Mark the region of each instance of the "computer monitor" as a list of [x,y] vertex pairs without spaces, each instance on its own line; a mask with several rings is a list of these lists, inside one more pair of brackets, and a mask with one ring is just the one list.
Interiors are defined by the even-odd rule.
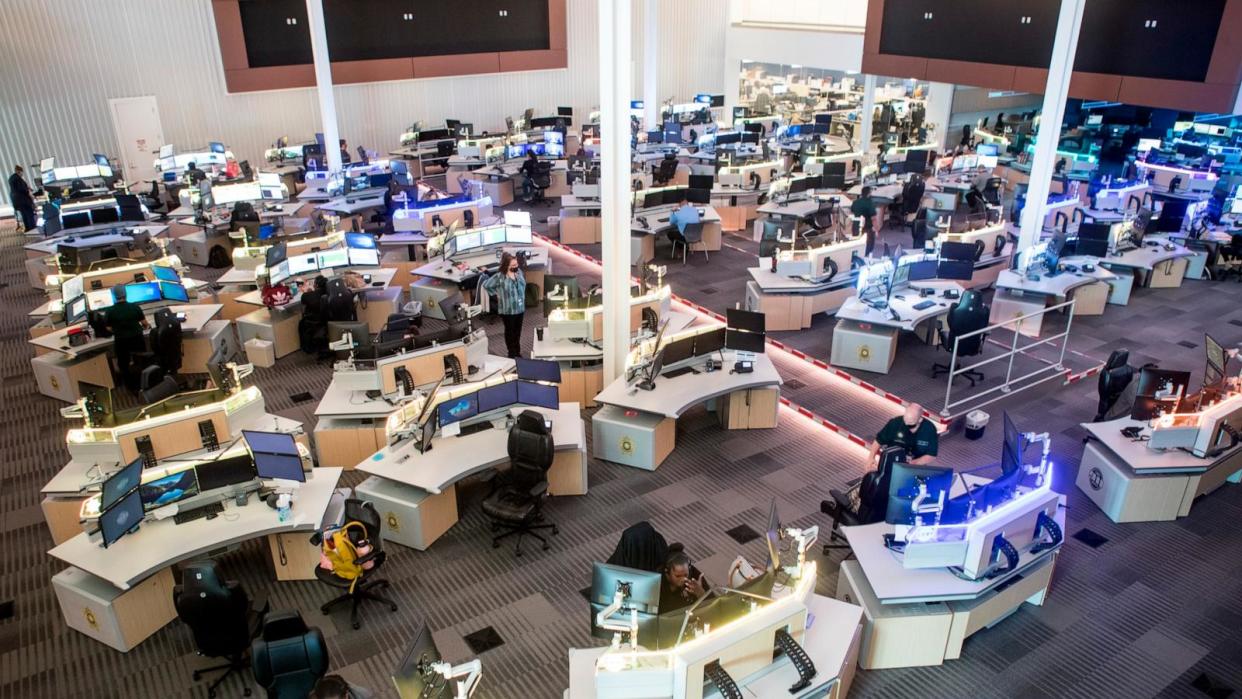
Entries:
[[1108,240],[1099,240],[1081,237],[1081,231],[1080,236],[1075,247],[1075,251],[1077,255],[1097,257],[1102,258],[1108,256]]
[[808,190],[809,178],[801,177],[790,180],[788,192],[790,195],[802,193]]
[[261,479],[279,479],[297,481],[305,481],[305,474],[303,470],[301,456],[294,436],[287,433],[242,430],[242,434],[253,459],[257,476]]
[[912,264],[899,264],[896,265],[890,278],[889,287],[889,295],[893,294],[893,290],[898,289],[908,284],[910,280],[911,270]]
[[718,327],[708,331],[693,336],[694,342],[694,356],[704,356],[721,351],[724,347],[726,330],[724,327]]
[[686,197],[689,203],[706,205],[711,203],[711,190],[707,189],[698,189],[690,188],[685,191]]
[[1213,386],[1221,382],[1224,378],[1228,359],[1224,347],[1209,334],[1205,334],[1206,368],[1203,382],[1204,386]]
[[710,175],[690,175],[688,179],[688,185],[690,189],[706,189],[710,191],[714,185],[714,177]]
[[1184,222],[1189,203],[1188,201],[1176,199],[1165,199],[1162,205],[1159,216],[1154,221],[1155,225],[1154,232],[1176,232],[1180,231]]
[[106,206],[97,208],[91,210],[92,223],[95,225],[111,223],[115,223],[120,221],[120,213],[118,209],[111,206]]
[[312,272],[318,270],[318,261],[316,253],[307,253],[309,254],[298,255],[288,258],[289,275],[292,276]]
[[662,191],[647,191],[644,196],[642,208],[649,208],[662,205],[664,196]]
[[211,153],[225,154],[225,147],[223,143],[219,142],[209,142],[209,149]]
[[442,660],[428,627],[425,623],[420,626],[412,644],[392,677],[399,696],[433,699],[448,699],[455,694],[455,682],[447,679],[432,667]]
[[107,510],[140,485],[143,462],[142,457],[138,457],[122,468],[112,474],[103,482],[100,506],[100,510]]
[[665,205],[679,204],[686,194],[686,188],[674,187],[662,191],[662,203]]
[[160,289],[158,283],[154,282],[140,282],[125,285],[126,300],[131,303],[137,304],[141,304],[160,300]]
[[71,324],[77,323],[87,315],[88,309],[87,297],[84,295],[78,295],[67,303],[64,311],[66,323]]
[[195,467],[200,492],[205,492],[254,480],[256,476],[253,459],[248,453],[199,463]]
[[186,288],[182,285],[178,283],[162,282],[158,282],[160,293],[160,297],[164,300],[184,303],[188,302],[188,294]]
[[937,260],[922,260],[911,263],[909,266],[909,281],[918,281],[936,279],[938,275],[938,264]]
[[139,488],[143,507],[147,511],[175,503],[198,494],[199,486],[194,466],[185,466],[160,477],[144,483]]
[[105,548],[110,546],[141,523],[144,513],[140,492],[136,489],[131,491],[111,507],[101,513],[99,520],[103,543]]
[[911,509],[911,505],[920,492],[920,485],[925,486],[927,493],[927,503],[933,503],[939,499],[939,494],[943,493],[947,502],[955,472],[950,468],[915,466],[901,461],[891,464],[888,503],[885,521],[890,524],[914,525],[915,516]]
[[174,268],[166,266],[154,265],[151,268],[153,276],[158,280],[169,282],[180,282],[181,279],[178,273]]
[[939,253],[940,260],[974,261],[977,250],[977,248],[974,244],[958,242],[949,242],[947,241],[940,244]]
[[320,270],[325,270],[348,266],[349,264],[349,250],[346,248],[334,248],[316,253],[318,257],[317,265]]
[[437,414],[438,422],[441,427],[473,417],[478,414],[478,400],[477,393],[471,393],[446,400],[437,405]]
[[91,226],[91,219],[89,211],[79,211],[77,212],[64,213],[61,216],[62,229],[70,229]]
[[763,313],[735,308],[728,308],[726,314],[726,328],[754,333],[764,333],[766,329],[765,318]]
[[477,409],[480,414],[504,408],[518,402],[517,391],[518,381],[506,381],[502,383],[482,388],[477,391]]
[[937,277],[946,280],[954,280],[967,281],[972,279],[974,270],[972,262],[956,260],[941,260],[937,266]]
[[763,353],[765,349],[765,335],[761,333],[746,332],[728,328],[726,330],[725,343],[725,347],[731,350],[755,353]]
[[1165,370],[1154,368],[1143,368],[1139,375],[1134,406],[1131,413],[1131,418],[1137,420],[1151,420],[1163,414],[1177,412],[1181,400],[1188,392],[1190,372],[1174,370]]
[[663,576],[658,572],[652,572],[599,562],[594,562],[592,572],[591,603],[606,606],[611,604],[618,589],[626,586],[629,591],[622,604],[622,611],[636,610],[640,613],[655,614],[659,613],[660,590]]
[[515,359],[518,378],[529,381],[541,381],[553,383],[560,383],[561,379],[560,364],[555,361],[528,359],[519,357]]
[[532,406],[550,409],[559,409],[559,386],[536,383],[527,381],[517,381],[517,402]]
[[695,340],[693,336],[688,336],[668,342],[663,346],[663,363],[665,367],[694,357],[694,350]]
[[1023,437],[1009,416],[1007,412],[1003,412],[1003,439],[1001,463],[1002,472],[1006,474],[1021,468],[1023,454],[1025,447]]

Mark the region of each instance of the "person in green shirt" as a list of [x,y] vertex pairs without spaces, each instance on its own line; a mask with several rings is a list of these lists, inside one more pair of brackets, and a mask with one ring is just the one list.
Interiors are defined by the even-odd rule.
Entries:
[[522,330],[525,312],[526,281],[519,259],[510,252],[506,251],[502,255],[498,272],[485,280],[481,286],[488,293],[496,296],[498,303],[497,310],[503,321],[504,335],[508,356],[512,358],[520,357]]
[[870,256],[874,248],[875,242],[875,230],[874,221],[877,211],[876,206],[871,197],[871,186],[864,186],[861,190],[860,196],[851,203],[850,210],[852,215],[863,217],[863,232],[866,237],[865,255]]
[[134,353],[146,351],[144,331],[149,325],[140,306],[127,301],[124,285],[117,285],[113,291],[115,302],[105,310],[105,321],[114,338],[114,351],[117,361],[119,378],[128,385],[128,377],[131,360]]
[[882,447],[899,446],[905,448],[910,464],[919,466],[929,464],[938,455],[938,434],[933,424],[922,416],[922,406],[917,403],[907,405],[904,415],[889,420],[880,431],[870,445],[868,455],[868,466],[873,465]]

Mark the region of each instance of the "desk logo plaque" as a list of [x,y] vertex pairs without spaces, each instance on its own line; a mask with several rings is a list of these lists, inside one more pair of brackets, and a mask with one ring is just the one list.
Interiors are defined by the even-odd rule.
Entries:
[[85,608],[83,611],[85,620],[89,627],[95,630],[99,630],[98,620],[93,612],[90,608]]
[[621,452],[626,455],[632,455],[634,451],[634,442],[627,436],[621,438],[619,445]]
[[860,361],[868,361],[871,356],[871,351],[869,346],[864,345],[858,348],[858,357]]
[[1103,482],[1103,474],[1099,468],[1093,467],[1089,472],[1089,483],[1093,490],[1100,490]]
[[386,515],[386,521],[388,528],[394,532],[400,532],[401,528],[400,524],[400,520],[394,512],[388,512]]

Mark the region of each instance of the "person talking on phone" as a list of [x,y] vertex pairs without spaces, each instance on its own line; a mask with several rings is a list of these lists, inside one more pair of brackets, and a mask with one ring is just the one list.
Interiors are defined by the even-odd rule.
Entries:
[[710,586],[704,576],[693,565],[688,555],[679,547],[670,547],[666,560],[661,570],[662,578],[659,607],[660,614],[666,614],[692,605],[705,595]]
[[497,297],[498,308],[504,327],[504,336],[509,358],[520,357],[522,329],[525,312],[526,282],[518,257],[507,251],[502,254],[498,273],[485,280],[482,286],[486,292]]

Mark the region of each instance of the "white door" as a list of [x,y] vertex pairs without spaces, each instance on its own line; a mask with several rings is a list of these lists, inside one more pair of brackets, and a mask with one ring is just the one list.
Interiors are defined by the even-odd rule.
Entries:
[[142,180],[152,180],[155,176],[153,163],[164,140],[156,96],[143,96],[130,98],[110,99],[109,103],[115,135],[120,146],[120,156],[123,170],[122,174],[125,181],[135,186]]

